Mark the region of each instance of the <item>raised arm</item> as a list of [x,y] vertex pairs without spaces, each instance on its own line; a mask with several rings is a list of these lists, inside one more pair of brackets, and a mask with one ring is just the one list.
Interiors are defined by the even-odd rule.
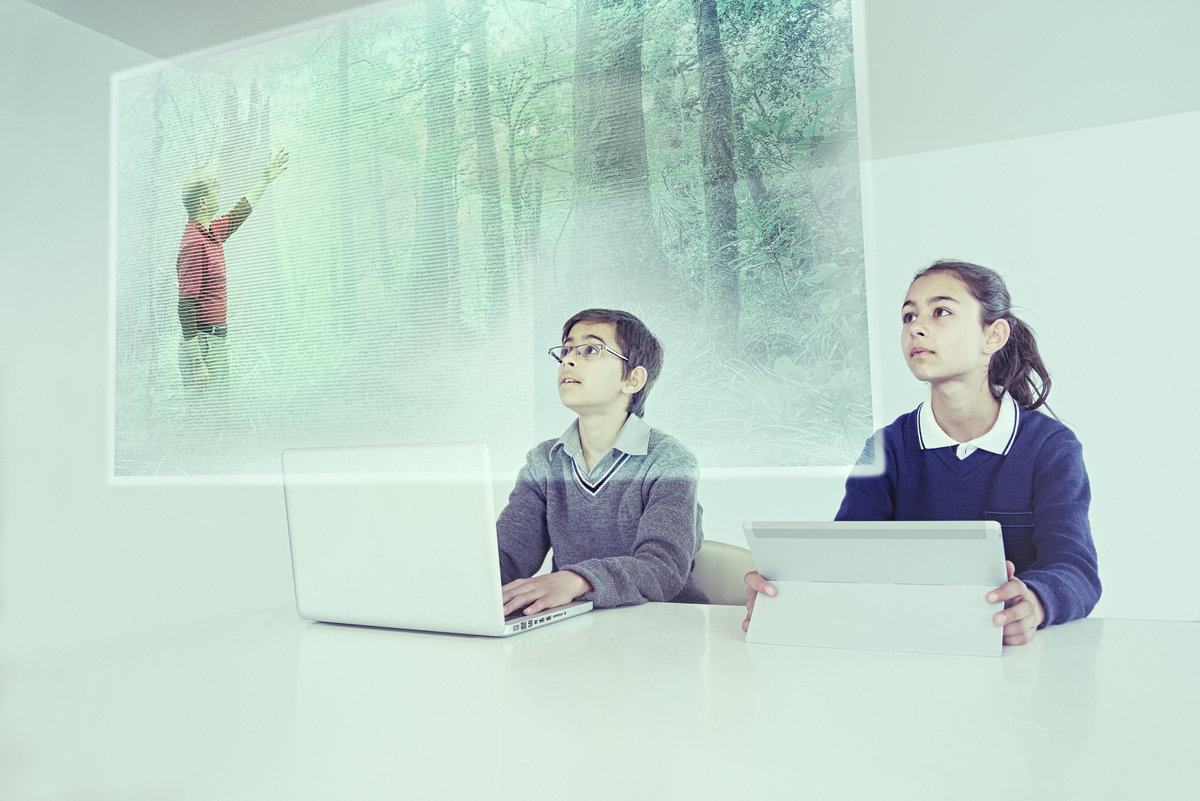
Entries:
[[273,153],[268,159],[259,178],[247,193],[245,197],[252,209],[257,208],[258,204],[268,185],[272,182],[285,170],[289,155],[285,148],[280,148],[277,152]]

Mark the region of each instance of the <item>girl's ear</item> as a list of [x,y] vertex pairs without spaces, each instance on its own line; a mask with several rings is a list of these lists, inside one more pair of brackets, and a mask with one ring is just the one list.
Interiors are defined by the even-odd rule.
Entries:
[[648,376],[648,374],[644,366],[639,365],[631,370],[629,374],[624,380],[622,391],[626,394],[631,395],[635,394],[645,386]]
[[1008,342],[1011,332],[1011,328],[1009,322],[1004,318],[1000,318],[988,326],[984,352],[990,355],[1000,350]]

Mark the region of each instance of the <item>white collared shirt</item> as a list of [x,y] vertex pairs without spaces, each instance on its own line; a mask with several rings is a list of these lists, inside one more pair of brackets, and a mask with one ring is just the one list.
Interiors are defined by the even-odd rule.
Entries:
[[599,492],[611,476],[617,472],[630,456],[646,456],[649,448],[650,426],[635,414],[630,414],[620,430],[613,445],[608,452],[601,457],[589,472],[583,452],[576,419],[551,448],[550,459],[554,458],[555,451],[560,450],[572,461],[576,478],[581,488],[594,495]]
[[1016,437],[1019,418],[1016,400],[1006,392],[1001,396],[998,418],[988,432],[965,443],[959,443],[944,431],[937,422],[929,402],[923,402],[919,408],[919,425],[918,430],[920,446],[923,450],[942,447],[954,447],[958,459],[963,460],[976,450],[980,449],[1000,455],[1007,455]]

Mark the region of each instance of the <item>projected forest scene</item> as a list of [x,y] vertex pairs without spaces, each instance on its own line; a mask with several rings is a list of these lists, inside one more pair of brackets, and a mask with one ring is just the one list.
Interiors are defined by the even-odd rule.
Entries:
[[[560,343],[562,322],[583,307],[619,307],[640,316],[665,344],[665,370],[648,398],[645,419],[691,446],[705,467],[831,466],[852,463],[872,425],[850,3],[846,0],[418,0],[239,47],[114,76],[114,476],[277,474],[281,448],[309,445],[482,439],[501,465],[516,465],[537,440],[558,435],[574,418],[558,401],[550,346]],[[227,281],[227,330],[214,332],[227,357],[226,381],[197,388],[182,379],[180,284],[177,260],[189,215],[181,201],[185,180],[200,166],[212,169],[222,215],[252,190],[270,156],[285,146],[290,160],[223,247]]]

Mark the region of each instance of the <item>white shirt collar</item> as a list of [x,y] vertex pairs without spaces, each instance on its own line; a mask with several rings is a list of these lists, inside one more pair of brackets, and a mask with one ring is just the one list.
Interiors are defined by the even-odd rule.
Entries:
[[[635,456],[647,455],[651,428],[645,421],[635,414],[630,414],[620,430],[611,449]],[[578,427],[578,419],[576,419],[551,448],[551,454],[560,448],[587,474]],[[603,456],[597,463],[596,468],[600,468],[606,460]]]
[[919,441],[921,449],[929,449],[943,447],[955,447],[958,459],[964,459],[978,448],[999,455],[1007,455],[1016,437],[1019,419],[1016,400],[1005,392],[1000,399],[999,413],[996,421],[988,432],[966,443],[959,443],[947,434],[936,421],[929,402],[922,403],[919,409]]

